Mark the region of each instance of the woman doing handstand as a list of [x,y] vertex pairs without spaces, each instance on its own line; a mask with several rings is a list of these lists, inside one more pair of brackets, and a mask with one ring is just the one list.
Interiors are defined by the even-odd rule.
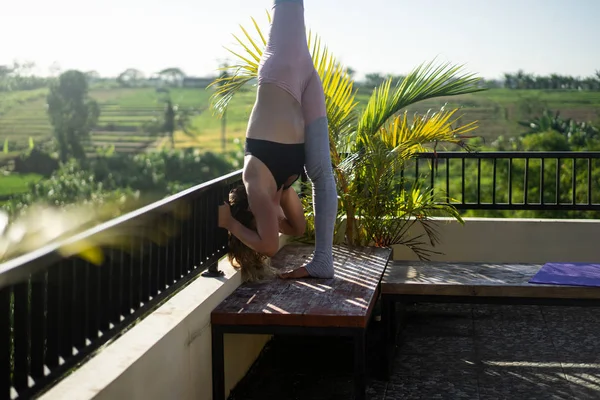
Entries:
[[[251,269],[267,257],[273,256],[279,249],[279,232],[297,237],[304,233],[306,224],[303,207],[297,194],[291,186],[300,176],[304,169],[313,186],[313,201],[316,239],[314,255],[308,264],[280,276],[284,278],[331,278],[334,274],[332,249],[334,228],[337,212],[337,192],[331,164],[328,125],[323,87],[308,49],[304,16],[304,0],[274,0],[273,17],[267,45],[259,66],[257,98],[250,117],[246,135],[243,185],[231,191],[228,203],[219,207],[219,226],[230,231],[230,259],[235,259],[241,267]],[[248,279],[260,279],[261,271],[246,271]]]

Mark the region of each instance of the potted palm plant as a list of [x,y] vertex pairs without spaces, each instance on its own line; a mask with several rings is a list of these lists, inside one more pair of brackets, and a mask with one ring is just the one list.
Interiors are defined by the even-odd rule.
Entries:
[[[419,181],[410,182],[403,177],[402,171],[415,157],[417,153],[434,150],[437,145],[457,145],[467,149],[467,134],[476,128],[475,122],[456,127],[458,109],[445,109],[409,117],[407,107],[427,99],[471,93],[484,90],[478,87],[479,78],[462,72],[462,67],[449,64],[424,63],[418,66],[393,87],[391,77],[374,89],[365,107],[359,109],[353,82],[345,67],[329,52],[317,35],[308,31],[308,42],[315,66],[323,82],[330,130],[330,149],[338,187],[339,203],[335,242],[353,245],[406,246],[423,260],[433,253],[432,248],[439,240],[435,227],[435,216],[450,216],[463,223],[459,213],[444,197],[442,193],[423,186]],[[234,57],[234,62],[224,67],[229,73],[216,79],[213,84],[216,88],[212,96],[212,107],[218,113],[223,113],[234,96],[257,77],[259,62],[266,44],[266,37],[256,20],[252,17],[252,25],[258,39],[254,39],[249,30],[241,26],[242,35],[234,37],[241,49],[237,51],[228,49]],[[311,240],[314,234],[312,213],[307,213],[306,239]],[[303,199],[307,210],[312,201],[309,190]],[[414,235],[412,227],[420,226],[426,234]],[[267,13],[269,24],[271,16]]]

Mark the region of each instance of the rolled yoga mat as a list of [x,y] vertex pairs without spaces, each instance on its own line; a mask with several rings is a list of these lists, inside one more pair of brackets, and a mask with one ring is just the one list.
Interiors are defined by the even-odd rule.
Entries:
[[529,281],[529,283],[563,285],[579,286],[600,287],[600,264],[580,263],[546,263]]

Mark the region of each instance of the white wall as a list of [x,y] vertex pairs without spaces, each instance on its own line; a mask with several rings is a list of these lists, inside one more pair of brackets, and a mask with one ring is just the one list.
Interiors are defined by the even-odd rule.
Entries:
[[[432,260],[452,261],[523,262],[541,263],[550,262],[600,262],[600,220],[503,219],[481,218],[465,218],[465,226],[449,219],[440,220],[438,226],[441,243],[434,249],[444,254],[431,256]],[[417,260],[416,256],[404,246],[395,246],[393,259]],[[424,232],[420,230],[414,233]]]

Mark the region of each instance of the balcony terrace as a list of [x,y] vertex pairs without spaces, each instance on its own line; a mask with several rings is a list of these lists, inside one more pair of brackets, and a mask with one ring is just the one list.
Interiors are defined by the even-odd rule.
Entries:
[[[0,360],[0,399],[212,399],[212,377],[211,312],[242,284],[240,274],[225,260],[227,235],[217,228],[216,205],[241,178],[239,171],[185,191],[108,222],[69,240],[0,264]],[[412,302],[397,309],[400,325],[391,378],[382,379],[381,338],[384,328],[376,306],[367,333],[367,399],[499,399],[591,399],[600,397],[600,352],[598,308],[521,304],[505,305]],[[452,262],[507,263],[598,262],[597,237],[600,225],[593,217],[600,208],[600,188],[595,171],[600,153],[450,153],[424,154],[409,173],[459,199],[454,205],[461,210],[577,212],[577,218],[467,218],[464,226],[444,218],[438,219],[441,241],[433,260]],[[232,399],[349,399],[353,397],[352,344],[339,338],[228,334],[224,335],[225,391]],[[62,257],[60,249],[83,239],[134,231],[142,238],[122,248],[108,249],[105,263],[98,267],[76,257]],[[395,245],[392,260],[416,260],[415,255]],[[152,240],[156,231],[175,232],[163,242]],[[288,238],[281,236],[281,247],[287,246]]]

